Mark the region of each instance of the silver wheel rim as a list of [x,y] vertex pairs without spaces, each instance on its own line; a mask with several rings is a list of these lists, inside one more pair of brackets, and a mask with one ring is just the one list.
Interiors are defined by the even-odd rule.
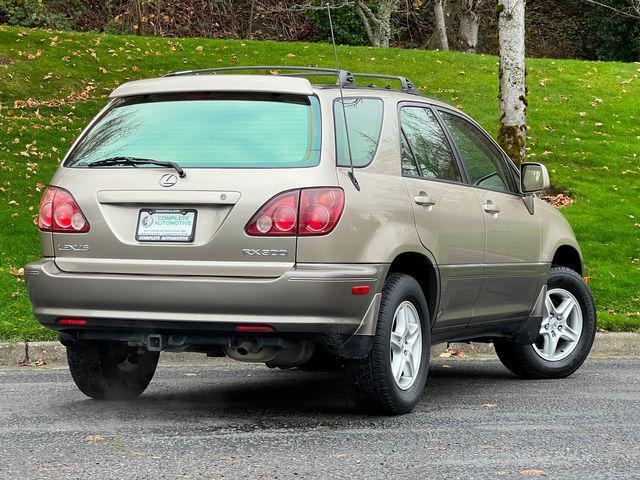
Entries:
[[394,315],[390,339],[390,343],[391,347],[390,351],[391,371],[396,384],[401,390],[407,390],[413,385],[418,375],[421,361],[422,349],[422,333],[420,317],[414,305],[409,301],[404,301],[397,308]]
[[560,288],[548,290],[545,300],[545,314],[541,325],[539,337],[533,345],[534,351],[543,359],[554,362],[562,360],[571,354],[577,346],[583,330],[583,320],[581,308],[575,296],[568,291]]

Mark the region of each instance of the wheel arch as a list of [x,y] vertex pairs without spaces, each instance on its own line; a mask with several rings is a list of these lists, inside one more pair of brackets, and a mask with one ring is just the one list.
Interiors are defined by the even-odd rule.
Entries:
[[563,266],[575,271],[582,276],[584,269],[581,254],[577,249],[570,245],[565,244],[558,247],[555,252],[552,261],[552,266]]
[[395,257],[390,266],[387,276],[397,273],[401,273],[409,275],[416,279],[421,287],[426,299],[430,317],[431,325],[435,320],[439,300],[440,286],[440,281],[438,271],[433,262],[425,255],[421,253],[411,251],[407,251],[399,254]]

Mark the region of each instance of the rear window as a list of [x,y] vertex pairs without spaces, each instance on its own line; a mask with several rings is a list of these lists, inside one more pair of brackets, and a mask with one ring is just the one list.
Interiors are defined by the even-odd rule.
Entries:
[[71,154],[65,165],[71,167],[85,167],[95,161],[120,156],[126,156],[176,162],[182,167],[203,168],[282,168],[309,167],[318,165],[320,158],[320,113],[317,97],[270,95],[233,97],[216,94],[194,94],[186,96],[154,96],[123,101],[107,112],[82,139]]
[[349,135],[347,140],[342,100],[338,99],[334,104],[334,112],[336,135],[337,163],[340,166],[350,166],[348,145],[350,144],[354,167],[362,167],[368,165],[372,160],[377,148],[381,132],[383,113],[383,101],[378,98],[344,98],[344,111],[346,115]]

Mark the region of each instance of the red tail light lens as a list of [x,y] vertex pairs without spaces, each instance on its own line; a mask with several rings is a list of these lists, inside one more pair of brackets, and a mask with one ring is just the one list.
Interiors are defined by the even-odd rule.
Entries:
[[339,188],[311,188],[309,189],[295,190],[281,193],[270,200],[254,215],[245,228],[246,234],[254,236],[269,236],[324,235],[332,231],[341,216],[344,206],[344,191]]
[[282,193],[276,196],[266,203],[250,221],[245,228],[247,234],[255,236],[295,236],[297,232],[296,228],[297,224],[297,215],[300,192],[299,190],[295,190]]
[[40,230],[50,232],[83,233],[89,231],[89,224],[86,218],[81,211],[71,193],[61,188],[52,186],[46,188],[41,201],[39,212],[39,226]]
[[316,188],[302,190],[300,204],[299,229],[299,235],[324,235],[332,231],[339,219],[342,213],[344,205],[344,193],[342,189],[336,188]]

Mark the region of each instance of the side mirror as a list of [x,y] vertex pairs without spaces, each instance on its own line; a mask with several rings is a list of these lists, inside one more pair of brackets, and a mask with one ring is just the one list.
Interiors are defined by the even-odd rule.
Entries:
[[547,168],[542,163],[521,163],[521,189],[522,193],[535,193],[550,187],[550,180]]

